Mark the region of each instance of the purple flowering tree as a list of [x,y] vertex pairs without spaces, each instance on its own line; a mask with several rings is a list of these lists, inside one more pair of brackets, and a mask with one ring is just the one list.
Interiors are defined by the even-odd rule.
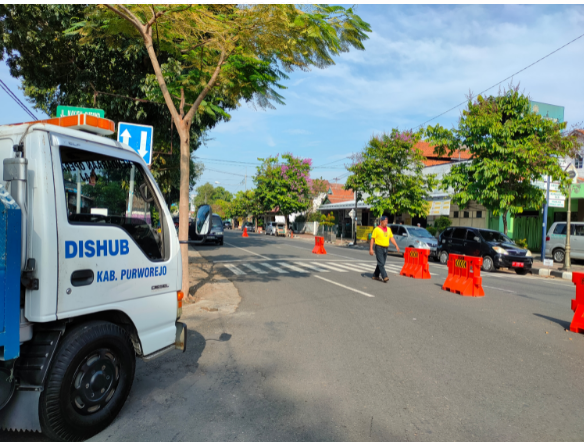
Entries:
[[312,160],[299,158],[288,153],[281,156],[270,157],[266,159],[261,159],[262,165],[258,167],[254,180],[256,186],[255,197],[258,203],[266,212],[276,209],[280,214],[285,215],[286,235],[288,231],[288,218],[290,214],[306,211],[312,202],[310,198],[312,182],[310,175]]

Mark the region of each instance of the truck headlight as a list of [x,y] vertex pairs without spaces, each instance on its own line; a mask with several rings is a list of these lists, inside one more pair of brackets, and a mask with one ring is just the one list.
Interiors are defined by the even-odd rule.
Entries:
[[529,250],[528,249],[525,256],[527,257],[531,257],[532,255],[531,251]]
[[416,248],[424,248],[422,249],[430,248],[427,243],[419,241],[416,241],[415,244]]

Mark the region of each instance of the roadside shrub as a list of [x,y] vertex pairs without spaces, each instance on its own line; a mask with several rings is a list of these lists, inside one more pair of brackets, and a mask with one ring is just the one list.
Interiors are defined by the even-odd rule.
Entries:
[[310,222],[320,222],[321,220],[321,213],[319,212],[314,212],[310,214],[308,220]]
[[449,218],[445,216],[440,217],[434,221],[434,227],[440,232],[444,231],[447,228],[451,226],[452,222]]
[[425,229],[433,236],[437,236],[436,235],[438,231],[436,227],[430,226]]
[[528,247],[527,239],[515,239],[514,242],[520,247],[524,249],[527,249]]

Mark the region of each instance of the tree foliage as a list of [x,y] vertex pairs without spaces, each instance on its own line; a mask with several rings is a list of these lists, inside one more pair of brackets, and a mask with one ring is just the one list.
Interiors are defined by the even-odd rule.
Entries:
[[[98,39],[115,40],[120,34],[142,42],[148,53],[160,91],[161,98],[167,105],[181,140],[181,171],[179,239],[185,242],[188,236],[189,168],[189,145],[190,129],[196,115],[219,112],[220,107],[208,98],[211,91],[216,88],[230,102],[255,99],[258,104],[266,106],[272,101],[281,102],[281,97],[274,88],[283,88],[277,82],[286,75],[280,70],[307,69],[311,66],[323,67],[334,63],[332,57],[353,48],[364,49],[362,44],[371,28],[349,9],[324,5],[301,7],[281,4],[223,5],[204,4],[198,5],[151,5],[134,4],[90,7],[90,17],[73,26],[70,32],[80,31],[89,43]],[[159,49],[169,54],[181,70],[166,69],[166,75],[154,46],[155,40]],[[187,246],[183,243],[183,289],[188,287],[188,259]]]
[[503,215],[504,233],[507,234],[507,213],[517,214],[528,208],[539,209],[545,200],[544,192],[532,184],[548,174],[552,179],[560,181],[562,190],[566,191],[569,179],[557,160],[565,156],[574,157],[577,145],[574,137],[562,135],[561,130],[565,129],[566,123],[555,122],[532,112],[528,97],[518,92],[518,87],[512,87],[497,96],[477,97],[475,101],[469,100],[456,128],[449,130],[438,125],[427,128],[426,133],[430,142],[436,144],[435,153],[439,155],[450,154],[459,149],[469,151],[472,161],[456,165],[443,179],[443,188],[453,190],[453,202],[464,209],[471,200],[481,204],[496,215]]
[[[171,115],[163,104],[147,102],[149,91],[147,80],[153,71],[145,48],[119,36],[111,44],[103,40],[97,40],[85,45],[80,44],[80,36],[73,34],[65,35],[65,31],[84,16],[86,6],[70,4],[6,4],[0,6],[0,21],[4,30],[0,44],[0,59],[5,57],[12,76],[22,78],[25,95],[33,102],[34,107],[54,116],[59,105],[103,108],[107,118],[117,121],[135,122],[154,126],[154,154],[151,170],[169,205],[179,200],[180,169],[179,137],[176,129],[171,129]],[[217,117],[203,116],[191,128],[191,153],[201,145],[203,132],[215,124]],[[202,170],[202,165],[191,160],[189,182],[191,189]],[[225,108],[233,108],[235,104],[223,104]],[[165,60],[167,56],[160,52],[161,59]]]
[[222,186],[215,187],[210,183],[208,182],[198,187],[197,186],[196,191],[197,195],[193,198],[193,204],[198,207],[204,204],[214,204],[217,200],[222,200],[226,202],[230,202],[234,196]]
[[371,211],[379,216],[386,212],[393,214],[407,212],[414,216],[426,216],[428,209],[428,204],[426,200],[436,184],[435,175],[423,175],[424,166],[423,161],[425,157],[419,149],[415,148],[415,144],[420,140],[421,133],[408,131],[403,132],[393,129],[391,133],[378,136],[373,136],[362,152],[354,156],[353,163],[348,169],[351,173],[346,182],[345,189],[366,193],[365,202],[371,205]]
[[255,194],[259,206],[265,211],[276,210],[285,216],[287,229],[288,217],[291,213],[304,212],[311,203],[311,181],[309,176],[311,167],[311,160],[298,158],[288,153],[281,156],[281,162],[279,156],[260,159],[263,163],[257,168],[257,172],[253,179],[256,186]]

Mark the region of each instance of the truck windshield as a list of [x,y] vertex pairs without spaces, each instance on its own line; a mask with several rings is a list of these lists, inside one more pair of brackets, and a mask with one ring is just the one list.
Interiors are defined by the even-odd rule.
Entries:
[[60,151],[68,218],[71,224],[86,224],[110,225],[120,227],[128,233],[148,258],[152,260],[162,260],[164,255],[163,238],[160,220],[160,208],[150,184],[142,171],[142,165],[130,161],[73,148],[61,147]]

